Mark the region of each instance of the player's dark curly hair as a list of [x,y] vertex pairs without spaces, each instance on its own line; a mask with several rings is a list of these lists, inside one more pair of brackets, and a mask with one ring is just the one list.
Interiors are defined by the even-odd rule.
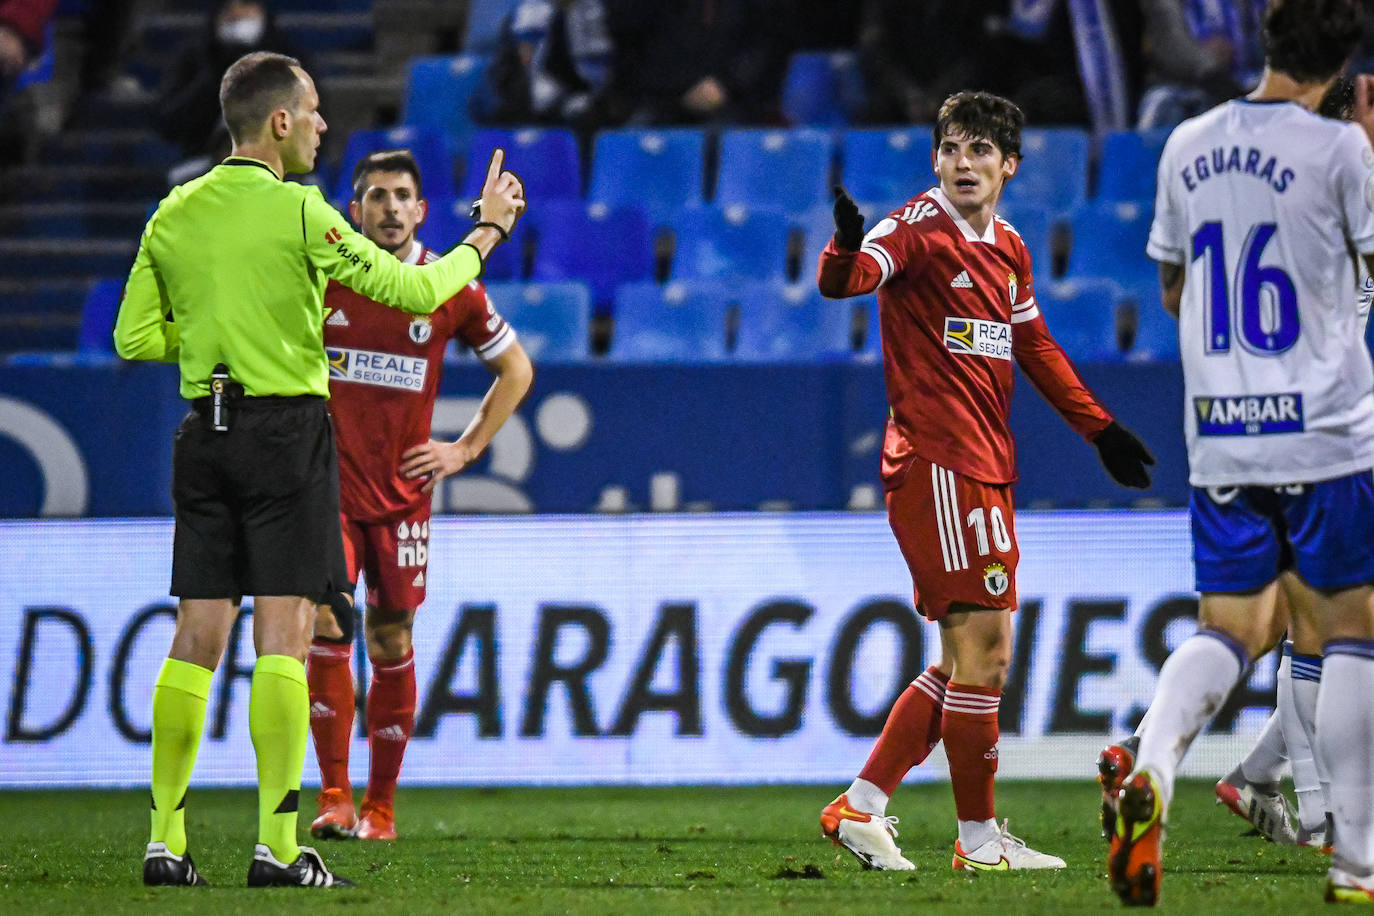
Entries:
[[352,181],[353,199],[360,202],[367,188],[367,176],[374,172],[407,172],[414,180],[416,197],[423,197],[422,182],[419,166],[413,154],[407,149],[394,149],[371,153],[358,162],[354,169]]
[[1004,97],[981,91],[961,91],[948,97],[941,105],[933,131],[933,142],[937,150],[942,139],[947,135],[969,139],[980,138],[991,140],[1006,157],[1021,157],[1021,136],[1026,117],[1017,105]]
[[1363,13],[1359,0],[1270,0],[1265,12],[1261,38],[1268,67],[1303,83],[1324,82],[1342,70],[1363,37]]

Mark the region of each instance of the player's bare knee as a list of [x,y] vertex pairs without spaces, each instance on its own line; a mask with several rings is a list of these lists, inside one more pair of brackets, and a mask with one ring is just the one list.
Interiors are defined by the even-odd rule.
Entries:
[[409,610],[391,611],[370,606],[367,611],[365,624],[369,657],[375,660],[389,661],[402,658],[412,650],[412,639],[414,612]]
[[321,604],[317,606],[314,628],[314,638],[337,641],[343,638],[343,631],[337,619],[329,606]]

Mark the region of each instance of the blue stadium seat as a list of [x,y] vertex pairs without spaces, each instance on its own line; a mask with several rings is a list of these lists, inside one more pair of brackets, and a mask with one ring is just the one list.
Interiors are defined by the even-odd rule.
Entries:
[[503,24],[506,18],[519,4],[520,0],[472,0],[468,5],[467,21],[463,45],[464,52],[490,54],[497,50]]
[[446,133],[455,149],[465,148],[474,126],[468,100],[481,89],[488,59],[479,55],[415,57],[410,63],[405,97],[403,122],[408,125],[436,129]]
[[1179,360],[1178,321],[1164,309],[1157,274],[1146,280],[1140,280],[1125,288],[1128,301],[1136,310],[1137,322],[1135,338],[1133,344],[1126,354],[1130,361],[1175,361]]
[[1145,253],[1151,219],[1151,207],[1148,203],[1104,201],[1080,206],[1071,217],[1073,243],[1069,255],[1067,275],[1072,276],[1098,276],[1111,277],[1131,289],[1154,282],[1157,268]]
[[662,286],[651,282],[627,284],[618,289],[615,298],[615,327],[610,350],[611,358],[623,361],[663,362],[711,362],[727,359],[726,326],[729,310],[738,303],[731,301],[730,286],[716,282],[674,281]]
[[779,213],[769,210],[754,210],[741,206],[720,207],[706,206],[680,211],[669,223],[676,239],[671,275],[678,279],[738,278],[759,279],[782,278],[785,273],[789,221]]
[[77,337],[77,351],[84,353],[113,353],[112,333],[124,288],[124,279],[103,279],[92,284],[84,302]]
[[1099,200],[1148,202],[1154,200],[1158,162],[1171,128],[1142,131],[1121,131],[1108,134],[1103,142],[1096,195]]
[[873,200],[896,203],[906,201],[937,183],[931,165],[931,128],[927,126],[847,130],[842,141],[842,173],[844,186],[857,201]]
[[862,328],[862,341],[855,358],[864,361],[874,362],[881,361],[882,356],[879,309],[876,295],[870,295],[849,300],[853,307],[853,320],[856,326]]
[[[417,237],[427,246],[441,254],[462,240],[472,226],[467,214],[471,203],[467,198],[453,199],[429,198],[429,216],[417,231]],[[527,218],[521,220],[510,242],[499,245],[485,261],[483,279],[495,281],[523,279],[526,275],[526,250],[532,243],[532,233]]]
[[846,124],[863,106],[863,83],[856,56],[852,51],[796,52],[791,55],[783,82],[781,104],[782,113],[789,123],[816,126],[834,126]]
[[576,282],[539,283],[487,283],[487,291],[497,310],[514,328],[523,347],[536,363],[551,361],[580,361],[589,358],[589,330],[592,307],[590,292],[585,284]]
[[653,222],[660,223],[677,210],[702,205],[705,138],[700,130],[686,128],[663,130],[620,130],[601,133],[596,137],[588,200],[610,206],[633,204],[641,206]]
[[442,131],[429,127],[401,126],[387,129],[355,130],[349,137],[334,190],[334,200],[340,202],[349,200],[352,195],[353,168],[364,156],[377,151],[401,148],[407,148],[414,154],[422,175],[423,194],[428,198],[453,198],[455,194],[453,160],[446,137]]
[[554,200],[531,211],[536,236],[531,279],[540,281],[581,280],[589,284],[598,312],[608,311],[617,287],[625,283],[652,279],[654,272],[653,239],[645,216],[639,208],[630,206],[611,208],[598,204],[586,205],[579,201],[559,201]]
[[581,198],[581,177],[577,142],[571,131],[560,128],[543,129],[537,128],[507,129],[486,128],[478,132],[470,142],[463,188],[465,196],[474,197],[479,195],[492,151],[499,147],[504,149],[506,167],[517,174],[523,182],[530,199],[541,204],[558,198]]
[[852,350],[851,332],[853,309],[850,300],[825,300],[819,293],[814,282],[809,280],[793,284],[778,281],[749,284],[740,289],[740,308],[737,340],[734,355],[737,359],[763,361],[811,361],[848,355]]
[[735,204],[776,209],[786,212],[803,212],[815,204],[830,200],[831,139],[827,132],[811,128],[794,128],[789,130],[757,129],[728,130],[722,134],[720,144],[720,166],[715,201],[721,207]]
[[1080,128],[1061,127],[1057,128],[1028,128],[1023,132],[1022,145],[1023,158],[1017,175],[1006,185],[1005,198],[1010,203],[1038,204],[1057,212],[1068,210],[1082,202],[1086,197],[1089,156],[1089,142],[1087,132]]
[[1104,278],[1077,278],[1040,284],[1036,287],[1036,301],[1053,335],[1072,359],[1077,362],[1115,362],[1125,358],[1117,343],[1117,314],[1127,301],[1126,293],[1119,284]]
[[997,213],[1008,221],[1018,232],[1030,251],[1034,276],[1038,281],[1042,279],[1048,281],[1053,275],[1052,234],[1054,225],[1044,207],[1010,204],[1000,204]]

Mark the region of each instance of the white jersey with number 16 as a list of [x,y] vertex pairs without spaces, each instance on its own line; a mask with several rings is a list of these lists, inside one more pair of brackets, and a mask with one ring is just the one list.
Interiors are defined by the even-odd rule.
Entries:
[[1181,124],[1169,137],[1159,165],[1156,207],[1147,250],[1156,261],[1184,265],[1185,279],[1179,318],[1180,348],[1185,378],[1185,426],[1192,486],[1274,485],[1331,479],[1374,467],[1374,369],[1363,339],[1363,320],[1355,308],[1361,279],[1354,253],[1374,253],[1374,153],[1361,127],[1316,116],[1295,103],[1234,100]]

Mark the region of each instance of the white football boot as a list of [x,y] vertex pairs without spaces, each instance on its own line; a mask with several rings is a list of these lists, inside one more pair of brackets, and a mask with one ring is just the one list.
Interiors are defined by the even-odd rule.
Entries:
[[843,794],[823,809],[820,820],[824,835],[853,854],[865,868],[881,870],[914,870],[914,864],[902,856],[900,850],[895,844],[897,817],[880,815],[854,810],[849,803],[847,795]]
[[971,851],[964,850],[960,842],[956,840],[952,865],[955,870],[1000,871],[1030,869],[1058,869],[1067,866],[1063,859],[1031,849],[1020,839],[1009,833],[1005,819],[997,835]]

